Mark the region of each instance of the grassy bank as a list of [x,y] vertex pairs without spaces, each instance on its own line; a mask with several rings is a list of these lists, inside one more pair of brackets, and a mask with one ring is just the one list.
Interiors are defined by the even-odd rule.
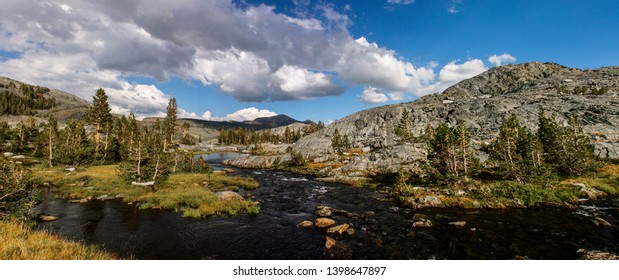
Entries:
[[92,246],[85,246],[81,244],[64,240],[58,237],[52,235],[47,232],[36,232],[17,222],[9,221],[0,221],[0,259],[5,260],[107,260],[114,259],[113,256]]
[[254,189],[258,187],[258,183],[250,178],[234,177],[221,174],[210,174],[180,173],[172,174],[166,182],[155,186],[155,192],[149,187],[132,185],[117,178],[117,165],[89,166],[72,172],[67,172],[60,168],[36,170],[35,175],[40,181],[52,184],[60,194],[69,199],[98,199],[119,198],[126,202],[139,203],[141,208],[151,208],[171,210],[183,213],[184,216],[197,218],[212,215],[220,215],[224,214],[233,215],[242,212],[256,214],[260,211],[257,203],[239,198],[219,199],[214,192],[223,191],[237,191],[241,189]]
[[[417,208],[430,207],[493,208],[549,206],[572,207],[582,197],[581,188],[583,183],[587,188],[603,192],[602,196],[607,195],[619,195],[619,164],[607,163],[596,172],[583,176],[565,179],[547,184],[523,183],[513,181],[479,180],[473,180],[466,182],[460,182],[449,185],[432,185],[422,182],[415,182],[399,185],[395,184],[391,194],[404,204]],[[430,197],[434,203],[426,203]],[[436,199],[441,200],[439,204]]]

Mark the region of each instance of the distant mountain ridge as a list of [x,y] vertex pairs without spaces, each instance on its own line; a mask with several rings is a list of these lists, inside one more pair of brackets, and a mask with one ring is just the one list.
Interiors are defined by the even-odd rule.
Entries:
[[302,122],[283,114],[280,114],[275,116],[269,117],[265,117],[257,118],[251,121],[245,121],[241,122],[233,121],[216,121],[196,119],[185,118],[181,120],[190,122],[194,124],[203,128],[207,128],[214,129],[218,130],[222,128],[226,129],[235,128],[243,128],[253,130],[259,130],[275,128],[289,125],[297,123],[303,123],[307,124],[309,121]]
[[[5,77],[0,77],[0,95],[7,95],[14,94],[23,96],[21,89],[22,86],[27,86],[38,90],[39,97],[45,99],[56,99],[56,105],[48,109],[34,110],[32,116],[40,122],[49,117],[53,117],[59,121],[62,122],[66,121],[71,118],[79,118],[85,116],[89,105],[89,102],[72,94],[58,90],[29,84]],[[2,119],[17,120],[20,116],[23,118],[24,115],[6,115]]]

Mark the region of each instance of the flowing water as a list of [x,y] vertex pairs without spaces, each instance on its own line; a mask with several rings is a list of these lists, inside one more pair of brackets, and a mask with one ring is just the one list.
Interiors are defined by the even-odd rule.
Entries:
[[[310,177],[281,171],[236,169],[237,175],[254,177],[260,184],[260,189],[240,192],[244,195],[251,194],[262,203],[260,215],[255,216],[239,215],[234,217],[222,216],[199,219],[182,218],[181,214],[163,210],[140,210],[119,200],[93,201],[83,204],[73,204],[63,199],[53,198],[53,188],[44,193],[45,201],[37,207],[38,212],[60,217],[56,221],[41,223],[39,229],[53,232],[68,239],[82,241],[87,244],[95,244],[123,258],[148,259],[319,259],[330,258],[324,252],[325,232],[314,228],[304,229],[295,226],[303,220],[314,220],[317,205],[326,205],[350,213],[333,216],[338,223],[349,223],[355,230],[354,236],[346,236],[339,241],[351,250],[353,259],[508,259],[519,258],[542,259],[576,259],[578,249],[598,250],[619,254],[619,235],[616,225],[619,225],[618,201],[611,199],[580,207],[576,210],[549,208],[492,210],[426,209],[418,211],[399,207],[394,203],[386,201],[386,196],[373,189],[319,182]],[[426,214],[433,223],[433,228],[411,228],[414,213]],[[217,169],[223,168],[220,163],[223,159],[240,155],[228,153],[209,155],[206,159]],[[604,218],[616,227],[600,227],[590,221],[596,217]],[[466,225],[460,229],[448,224],[457,221],[465,221]]]

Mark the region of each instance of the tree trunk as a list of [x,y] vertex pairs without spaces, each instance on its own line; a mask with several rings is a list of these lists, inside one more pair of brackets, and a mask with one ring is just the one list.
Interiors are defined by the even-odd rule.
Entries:
[[98,123],[96,124],[95,137],[95,151],[97,154],[99,150],[100,140],[100,134],[99,136],[100,128],[100,124]]
[[53,162],[52,164],[53,156],[53,140],[54,142],[53,136],[53,132],[50,125],[49,132],[49,152],[49,163],[53,168]]

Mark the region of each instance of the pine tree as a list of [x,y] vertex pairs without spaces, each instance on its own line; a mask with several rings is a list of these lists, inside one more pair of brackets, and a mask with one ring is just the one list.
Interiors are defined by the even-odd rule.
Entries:
[[[107,100],[108,98],[105,92],[101,87],[96,92],[95,96],[93,96],[93,101],[92,105],[89,109],[88,114],[88,119],[91,124],[95,125],[95,153],[98,154],[100,150],[100,144],[101,140],[100,135],[104,132],[104,128],[112,121],[111,109],[110,108]],[[107,137],[110,135],[106,135],[106,139]]]
[[395,134],[400,137],[400,138],[403,142],[407,142],[413,139],[412,128],[412,123],[411,123],[408,110],[404,109],[402,115],[398,124],[396,128],[395,129]]
[[472,148],[470,146],[470,137],[468,131],[463,125],[459,125],[454,128],[450,128],[447,123],[442,123],[436,129],[426,130],[426,136],[428,140],[429,153],[428,158],[430,165],[435,171],[435,175],[441,179],[446,179],[449,181],[459,179],[468,180],[470,175],[474,174],[479,169],[479,160],[473,154]]
[[517,116],[512,114],[508,120],[504,122],[500,129],[499,136],[495,143],[490,147],[490,161],[494,162],[501,177],[505,179],[515,180],[519,182],[526,182],[538,179],[547,179],[549,174],[543,159],[543,150],[542,145],[539,139],[536,135],[520,125]]
[[177,118],[178,110],[176,100],[175,98],[170,99],[167,107],[167,111],[163,126],[164,133],[163,146],[163,150],[167,151],[168,147],[172,145],[174,138],[175,132],[175,128],[177,124]]
[[546,117],[545,113],[542,109],[538,115],[539,127],[537,134],[544,152],[545,159],[547,164],[553,167],[553,169],[564,175],[579,175],[596,167],[595,161],[595,157],[590,147],[591,142],[589,137],[582,133],[578,120],[575,116],[571,116],[568,121],[568,126],[562,126],[556,121],[554,116],[551,118]]

